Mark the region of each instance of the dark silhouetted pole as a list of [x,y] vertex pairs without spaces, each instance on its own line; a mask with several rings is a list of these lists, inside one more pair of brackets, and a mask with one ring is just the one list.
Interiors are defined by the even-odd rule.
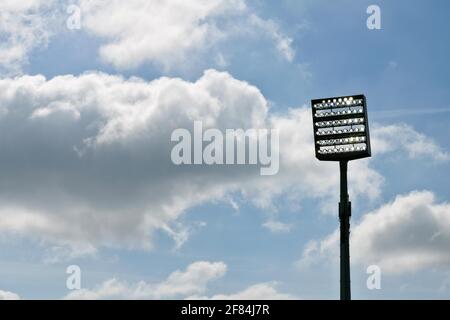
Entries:
[[340,296],[341,300],[351,300],[351,292],[350,269],[350,251],[349,246],[350,226],[351,208],[351,204],[349,200],[347,182],[347,173],[348,161],[340,161],[340,199],[339,208],[340,230]]

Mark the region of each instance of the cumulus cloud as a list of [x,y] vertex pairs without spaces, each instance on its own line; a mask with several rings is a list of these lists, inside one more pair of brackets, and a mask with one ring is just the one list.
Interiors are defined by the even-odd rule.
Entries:
[[92,300],[111,299],[190,299],[237,300],[256,299],[260,300],[267,299],[279,300],[286,299],[296,299],[293,295],[282,293],[278,291],[276,282],[262,283],[250,286],[242,291],[234,294],[218,294],[208,297],[203,295],[208,289],[208,284],[213,281],[223,277],[227,271],[227,267],[225,263],[221,262],[215,262],[199,261],[191,264],[183,271],[179,270],[174,272],[165,280],[159,283],[148,283],[142,280],[136,284],[130,284],[114,278],[106,281],[92,289],[84,289],[73,291],[63,298],[66,299]]
[[43,76],[26,76],[15,79],[0,79],[2,114],[0,145],[6,149],[1,153],[2,179],[0,184],[2,203],[0,207],[0,229],[49,241],[58,246],[68,244],[84,251],[81,244],[151,248],[151,233],[156,229],[165,230],[175,238],[186,233],[185,227],[173,223],[185,210],[199,203],[221,198],[227,190],[237,190],[239,182],[236,178],[257,175],[257,169],[232,168],[230,172],[185,166],[175,167],[170,160],[171,143],[170,136],[175,128],[192,128],[193,120],[202,120],[207,127],[234,128],[264,127],[268,104],[257,88],[234,79],[227,74],[209,71],[194,84],[177,79],[162,78],[151,82],[135,79],[126,80],[117,77],[94,73],[80,76],[61,76],[47,81]]
[[248,34],[268,35],[281,55],[289,61],[293,60],[295,53],[291,46],[292,39],[284,35],[273,21],[262,19],[249,9],[245,0],[165,0],[161,1],[131,0],[127,1],[113,0],[103,1],[81,0],[80,4],[83,16],[83,28],[94,35],[105,39],[106,43],[100,47],[99,52],[102,59],[120,69],[132,69],[146,62],[158,63],[168,69],[188,63],[193,55],[204,53],[224,40],[237,35]]
[[[148,82],[136,78],[126,79],[99,73],[92,73],[79,76],[61,76],[48,80],[41,76],[28,76],[0,80],[0,104],[3,109],[0,119],[0,164],[3,174],[0,183],[0,230],[36,238],[46,241],[58,247],[69,245],[82,252],[93,252],[93,246],[152,248],[152,231],[164,230],[175,239],[183,242],[190,228],[176,223],[178,217],[189,208],[207,201],[226,199],[228,195],[238,192],[261,208],[274,209],[272,200],[286,192],[321,198],[332,192],[338,181],[334,167],[314,160],[313,153],[310,111],[306,108],[291,111],[285,116],[269,116],[267,101],[257,88],[245,82],[236,80],[227,73],[210,70],[194,83],[179,79],[163,78]],[[174,166],[170,160],[172,130],[179,128],[191,129],[195,120],[202,120],[205,127],[215,127],[223,131],[228,128],[258,128],[271,127],[280,129],[281,166],[279,175],[267,178],[260,177],[256,166],[213,167],[199,166]],[[353,175],[355,194],[376,194],[380,176],[361,161],[357,174]]]
[[239,292],[231,294],[220,294],[214,295],[210,297],[200,296],[196,296],[190,297],[187,299],[204,300],[291,300],[298,299],[295,295],[279,292],[276,282],[271,282],[267,283],[262,283],[251,286]]
[[[437,268],[442,267],[447,268],[450,264],[450,255],[448,249],[450,245],[450,205],[446,203],[439,203],[431,191],[415,191],[405,195],[397,196],[394,200],[367,214],[358,222],[352,226],[351,241],[352,261],[365,266],[372,265],[379,265],[384,273],[399,274],[414,272],[428,268]],[[305,248],[302,259],[298,262],[300,266],[307,266],[323,259],[338,257],[339,235],[337,231],[320,241],[312,241]]]
[[0,74],[5,74],[7,75],[20,73],[23,64],[27,63],[29,53],[32,49],[46,44],[50,35],[50,31],[48,27],[48,19],[49,15],[46,11],[55,2],[52,0],[26,0],[22,1],[6,0],[1,0],[0,5]]
[[201,261],[190,264],[185,271],[175,271],[163,282],[154,284],[141,281],[137,284],[131,285],[114,278],[106,281],[100,285],[93,289],[83,289],[74,291],[68,294],[64,299],[81,299],[86,300],[109,299],[164,299],[184,297],[205,292],[208,283],[224,276],[227,270],[227,266],[222,262],[212,262]]
[[[158,1],[136,0],[123,1],[117,0],[104,0],[100,1],[80,0],[77,4],[80,9],[82,30],[104,41],[99,48],[99,54],[102,60],[120,69],[133,69],[147,62],[162,66],[165,70],[181,68],[193,61],[200,61],[212,53],[216,56],[216,62],[220,67],[227,64],[220,46],[225,41],[239,37],[248,39],[259,38],[266,38],[273,42],[273,46],[279,55],[291,63],[296,53],[292,47],[292,38],[285,35],[275,21],[263,19],[247,6],[246,0],[164,0]],[[66,32],[64,20],[68,19],[67,6],[73,2],[67,1],[28,0],[20,1],[5,0],[0,3],[0,73],[7,76],[21,74],[23,66],[27,64],[29,56],[33,49],[45,47],[48,43],[51,36]]]
[[4,291],[0,290],[0,300],[18,300],[20,299],[19,295],[18,295],[15,293],[7,291]]
[[[334,197],[339,179],[335,164],[318,162],[313,155],[312,129],[310,108],[299,108],[280,115],[274,115],[269,112],[268,102],[257,88],[245,82],[237,80],[227,73],[209,70],[195,82],[165,77],[148,82],[137,78],[126,79],[101,73],[89,73],[78,76],[66,75],[47,80],[39,75],[0,80],[0,166],[0,230],[5,233],[31,237],[51,246],[50,253],[69,258],[85,254],[93,254],[99,246],[126,248],[151,249],[154,244],[152,238],[155,231],[161,230],[174,239],[178,248],[198,226],[181,224],[178,219],[189,209],[209,201],[222,201],[234,204],[233,195],[240,194],[240,198],[271,213],[271,220],[277,221],[276,199],[303,199],[307,197],[328,201]],[[278,129],[280,137],[280,171],[276,176],[260,177],[258,166],[175,166],[170,159],[172,146],[170,135],[177,128],[193,129],[193,121],[202,121],[205,128],[231,129],[268,128]],[[369,160],[354,162],[350,167],[351,196],[375,198],[379,195],[382,177],[369,166]],[[270,223],[266,227],[285,230],[286,226]]]

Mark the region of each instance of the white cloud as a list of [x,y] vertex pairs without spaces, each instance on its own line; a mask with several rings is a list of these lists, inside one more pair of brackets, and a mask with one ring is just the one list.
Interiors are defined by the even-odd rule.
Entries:
[[[338,248],[339,234],[337,230],[320,241],[316,240],[312,240],[307,243],[304,247],[302,255],[300,259],[296,262],[296,266],[301,270],[307,269],[325,260],[332,259],[336,259],[338,256]],[[352,230],[354,227],[352,223]]]
[[[394,200],[367,214],[358,222],[352,225],[351,246],[352,262],[366,266],[371,265],[377,265],[381,267],[383,273],[398,274],[410,273],[429,268],[448,268],[450,264],[450,255],[448,249],[450,245],[450,205],[446,203],[438,203],[433,193],[428,191],[415,191],[405,195],[397,196]],[[310,242],[305,248],[302,258],[299,262],[300,266],[307,266],[323,259],[338,257],[338,251],[339,235],[337,231],[320,241]]]
[[272,39],[276,43],[276,47],[279,52],[287,61],[292,62],[295,57],[295,51],[292,47],[293,39],[287,36],[280,31],[280,27],[272,20],[265,20],[254,14],[252,14],[249,20],[252,26],[256,27],[257,30],[261,30]]
[[[106,43],[100,47],[99,52],[102,59],[120,69],[136,68],[146,62],[158,63],[168,69],[184,65],[192,61],[192,55],[200,56],[226,39],[250,31],[259,35],[266,34],[273,40],[278,51],[289,61],[293,60],[295,53],[291,46],[292,39],[284,35],[273,21],[261,19],[248,8],[245,0],[166,0],[158,1],[136,0],[123,1],[117,0],[100,1],[80,0],[83,20],[83,28],[94,35],[105,39]],[[219,63],[225,64],[223,57],[219,52]]]
[[207,262],[197,262],[190,265],[185,272],[177,271],[171,274],[165,282],[157,286],[154,291],[157,296],[164,297],[180,295],[184,295],[195,294],[203,292],[206,290],[206,285],[211,281],[224,276],[227,270],[227,266],[222,262],[211,263]]
[[262,283],[250,286],[242,291],[236,293],[230,294],[218,294],[211,297],[206,297],[196,296],[188,297],[188,299],[193,300],[290,300],[299,299],[295,296],[290,294],[282,293],[278,291],[276,282],[271,282],[267,283]]
[[[78,4],[80,8],[82,30],[102,40],[99,50],[99,54],[102,60],[120,69],[134,69],[146,63],[153,63],[162,67],[166,70],[181,69],[207,59],[211,53],[215,56],[215,63],[222,68],[228,64],[223,51],[223,44],[232,39],[246,40],[266,38],[273,42],[274,49],[287,61],[292,62],[295,55],[291,38],[285,35],[274,21],[260,18],[248,5],[246,0],[161,0],[157,1],[137,0],[122,1],[118,0],[104,0],[100,1],[80,0]],[[70,1],[26,0],[22,1],[4,0],[0,4],[0,73],[7,76],[21,74],[23,66],[27,64],[29,56],[33,49],[45,47],[52,35],[61,34],[68,31],[63,26],[69,17],[66,8]]]
[[46,45],[50,34],[48,26],[48,14],[44,12],[52,5],[53,0],[26,0],[22,1],[8,0],[1,0],[0,5],[0,74],[15,74],[20,73],[23,64],[27,63],[29,54],[31,50],[39,46]]
[[185,271],[175,271],[164,281],[160,283],[148,283],[141,281],[136,284],[129,284],[114,278],[106,281],[93,289],[83,289],[71,292],[63,299],[77,299],[86,300],[109,299],[171,299],[175,298],[180,299],[230,299],[234,300],[255,299],[273,299],[277,300],[288,299],[295,299],[293,295],[281,293],[276,288],[277,282],[262,283],[251,286],[238,293],[228,295],[218,294],[208,298],[202,295],[209,289],[207,287],[210,282],[218,279],[224,276],[227,271],[227,266],[222,262],[211,262],[201,261],[190,264]]
[[187,230],[172,223],[187,209],[202,202],[222,198],[226,191],[239,190],[239,179],[253,175],[257,170],[230,169],[229,173],[192,167],[175,167],[170,160],[170,134],[176,128],[191,128],[194,120],[203,120],[205,125],[227,128],[265,127],[267,102],[256,88],[222,73],[209,71],[194,84],[177,79],[162,78],[148,83],[139,79],[128,80],[103,74],[87,74],[79,77],[61,76],[48,81],[43,76],[26,76],[15,79],[0,79],[0,101],[5,111],[0,119],[2,130],[0,144],[6,149],[1,153],[2,169],[0,216],[0,230],[39,238],[58,246],[69,244],[79,248],[101,245],[151,248],[152,230],[162,229],[181,242]]
[[382,126],[377,126],[373,132],[372,141],[374,150],[378,153],[392,152],[394,151],[401,150],[406,152],[410,158],[419,158],[424,157],[431,158],[437,161],[446,161],[450,159],[448,152],[444,151],[430,138],[414,130],[411,126],[404,124],[394,124],[396,125]]
[[73,291],[66,296],[65,299],[81,299],[85,300],[106,299],[163,299],[184,297],[205,292],[207,284],[212,281],[222,277],[227,272],[227,266],[222,262],[213,262],[200,261],[190,264],[185,271],[175,271],[163,282],[154,284],[141,281],[137,284],[131,285],[114,278],[106,281],[100,285],[93,289],[84,289]]
[[263,227],[267,228],[270,231],[274,233],[285,233],[291,231],[292,227],[292,225],[288,224],[278,221],[272,220],[267,220],[263,225]]
[[[152,238],[156,230],[162,230],[175,240],[179,248],[198,227],[179,223],[180,216],[190,208],[209,201],[222,201],[232,204],[234,195],[239,193],[244,200],[271,212],[270,219],[277,221],[277,198],[302,200],[308,196],[328,204],[333,199],[339,179],[335,164],[318,162],[313,155],[311,114],[309,108],[299,108],[278,116],[269,113],[268,102],[256,87],[233,78],[228,73],[209,70],[194,83],[172,78],[162,78],[149,82],[136,78],[127,79],[99,73],[59,76],[49,80],[41,76],[28,76],[0,80],[0,105],[3,109],[0,118],[0,218],[0,231],[30,237],[50,246],[57,259],[95,253],[97,248],[103,246],[110,247],[151,249],[154,244]],[[276,176],[259,177],[259,168],[254,166],[174,166],[170,160],[171,145],[170,136],[175,128],[191,129],[195,120],[202,120],[205,127],[216,127],[223,131],[228,128],[279,128],[280,138],[280,171]],[[354,162],[350,167],[350,181],[352,197],[366,196],[373,199],[379,195],[382,177],[369,166],[369,160]]]
[[416,191],[403,196],[399,196],[393,201],[366,215],[353,231],[352,243],[354,250],[353,256],[359,261],[368,262],[372,261],[372,264],[378,264],[384,272],[399,273],[412,272],[426,268],[450,265],[450,255],[448,249],[450,245],[450,205],[446,203],[437,203],[433,193],[426,191],[420,192]]
[[12,292],[6,291],[4,291],[0,290],[0,300],[18,300],[20,299],[19,295],[16,294]]

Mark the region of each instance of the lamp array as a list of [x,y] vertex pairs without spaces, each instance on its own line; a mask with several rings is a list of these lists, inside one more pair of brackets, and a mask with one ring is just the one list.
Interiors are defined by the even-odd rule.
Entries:
[[319,136],[334,135],[353,133],[360,133],[365,132],[365,127],[361,127],[357,128],[353,128],[343,129],[335,130],[337,129],[331,130],[319,130],[315,133]]
[[322,109],[337,108],[346,107],[359,106],[363,104],[363,100],[361,99],[355,99],[352,97],[347,97],[343,98],[340,98],[324,100],[320,103],[314,104],[314,108],[318,109]]
[[357,146],[353,146],[337,147],[320,149],[318,152],[320,154],[333,154],[340,153],[357,152],[366,151],[367,149],[367,145],[365,144],[363,145]]

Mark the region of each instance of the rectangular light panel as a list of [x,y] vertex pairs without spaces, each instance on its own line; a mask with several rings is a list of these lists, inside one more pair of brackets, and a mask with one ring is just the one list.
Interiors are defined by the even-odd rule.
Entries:
[[345,96],[311,100],[312,109],[316,158],[323,161],[330,161],[353,160],[371,156],[369,129],[366,99],[364,95],[354,95],[350,96]]

